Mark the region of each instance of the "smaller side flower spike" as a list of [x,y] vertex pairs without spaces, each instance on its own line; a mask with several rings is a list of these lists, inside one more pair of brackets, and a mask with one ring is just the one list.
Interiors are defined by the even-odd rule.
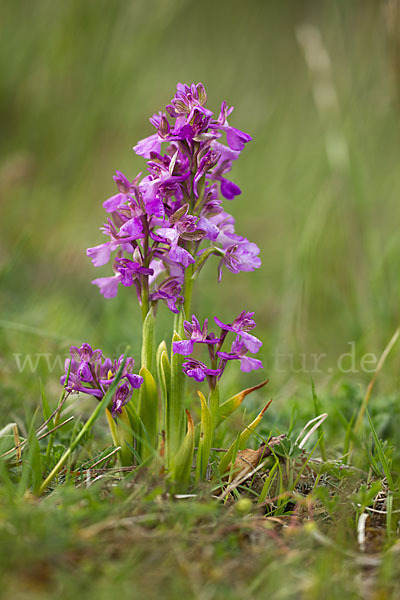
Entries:
[[[102,359],[102,350],[93,351],[89,344],[84,343],[79,349],[73,345],[70,349],[71,358],[65,360],[65,374],[61,377],[60,382],[68,391],[77,393],[81,392],[92,396],[100,400],[102,399],[113,382],[123,360],[123,355],[117,360],[112,361],[108,358]],[[140,388],[144,379],[139,375],[133,373],[134,361],[133,357],[127,357],[121,377],[121,382],[109,406],[113,416],[122,412],[122,407],[129,402],[134,389]]]

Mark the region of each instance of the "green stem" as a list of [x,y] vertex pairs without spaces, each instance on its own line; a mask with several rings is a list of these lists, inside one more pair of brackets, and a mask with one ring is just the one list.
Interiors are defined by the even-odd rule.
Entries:
[[[147,275],[141,275],[141,288],[142,318],[143,322],[144,322],[149,311],[149,282],[148,284],[149,276]],[[142,218],[142,222],[144,235],[143,246],[143,266],[148,268],[149,258],[149,225],[148,220],[146,214]]]
[[155,319],[154,310],[151,306],[143,320],[142,333],[141,365],[142,367],[146,367],[151,373],[155,357],[154,345],[155,343]]
[[132,453],[130,447],[133,447],[133,437],[128,415],[127,415],[125,406],[124,408],[123,406],[121,415],[118,416],[116,420],[112,417],[110,410],[106,407],[106,415],[113,443],[116,447],[120,445],[120,449],[118,452],[118,459],[121,466],[131,466],[133,461]]
[[220,402],[219,387],[218,383],[216,383],[215,387],[210,389],[209,398],[209,406],[211,418],[211,426],[212,444],[214,441],[214,435],[219,419],[219,406]]
[[[183,315],[186,319],[190,318],[191,302],[192,298],[193,278],[192,280],[194,269],[194,265],[189,265],[187,268],[184,285],[184,306],[183,304],[184,311],[184,315]],[[182,323],[182,329],[183,327],[183,321]]]
[[142,289],[141,296],[142,321],[144,322],[147,315],[149,311],[149,294],[148,275],[142,275],[141,278]]
[[[166,416],[167,450],[167,463],[170,470],[174,469],[174,459],[182,443],[184,436],[184,406],[185,384],[185,376],[182,370],[182,365],[184,358],[178,354],[174,354],[171,350],[171,376],[170,393],[167,399],[165,412]],[[185,271],[183,288],[184,298],[184,303],[180,311],[175,320],[175,332],[181,339],[184,334],[183,324],[185,319],[190,313],[193,282],[193,266],[189,265]]]

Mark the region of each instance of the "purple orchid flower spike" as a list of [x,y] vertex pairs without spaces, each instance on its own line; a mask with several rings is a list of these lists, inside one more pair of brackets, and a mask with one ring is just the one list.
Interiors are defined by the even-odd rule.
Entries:
[[260,340],[247,332],[257,327],[253,318],[254,312],[249,312],[243,311],[231,324],[225,324],[216,317],[214,319],[216,323],[222,330],[227,332],[230,331],[236,333],[247,350],[253,353],[257,353],[263,343]]
[[227,353],[228,352],[218,351],[217,355],[222,359],[220,365],[221,375],[225,368],[227,361],[234,360],[240,360],[240,367],[242,372],[248,372],[262,368],[263,368],[263,364],[260,360],[250,357],[245,354],[249,351],[244,342],[237,337],[232,344],[231,348],[231,352]]
[[[226,177],[234,162],[251,137],[227,123],[233,109],[223,103],[218,118],[206,107],[207,95],[201,83],[188,85],[179,83],[174,97],[164,111],[154,114],[150,121],[155,130],[154,134],[140,141],[135,147],[136,152],[147,159],[147,175],[130,180],[124,173],[117,171],[114,178],[119,193],[105,201],[104,206],[110,216],[101,231],[110,238],[106,242],[86,250],[95,267],[106,265],[115,251],[112,276],[96,278],[92,282],[106,299],[115,297],[120,284],[127,287],[134,286],[140,303],[164,300],[172,312],[177,313],[184,298],[181,294],[185,271],[192,265],[196,265],[197,274],[212,256],[219,256],[218,275],[220,281],[224,265],[230,272],[252,271],[260,266],[259,249],[245,238],[236,234],[233,217],[223,210],[222,197],[231,200],[241,192],[239,187]],[[149,294],[142,298],[144,289],[149,290]],[[220,143],[224,135],[228,143]]]
[[193,359],[188,359],[183,363],[182,367],[184,372],[187,376],[192,378],[199,382],[203,382],[206,377],[218,377],[221,373],[221,369],[209,369],[205,364],[200,361]]

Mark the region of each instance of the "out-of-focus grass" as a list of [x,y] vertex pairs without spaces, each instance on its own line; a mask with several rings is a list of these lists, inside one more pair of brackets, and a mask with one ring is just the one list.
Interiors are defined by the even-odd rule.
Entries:
[[[0,427],[15,419],[24,435],[22,416],[35,410],[39,400],[39,377],[45,382],[50,403],[59,395],[60,358],[66,355],[69,344],[87,341],[113,355],[130,343],[134,356],[140,356],[140,318],[133,292],[123,289],[115,300],[105,301],[89,281],[99,275],[85,255],[85,248],[101,243],[102,201],[114,192],[113,171],[118,168],[133,178],[145,163],[130,150],[134,142],[152,132],[147,117],[167,104],[178,81],[204,81],[212,108],[217,111],[223,98],[236,107],[230,122],[254,136],[231,174],[244,193],[230,205],[239,231],[260,245],[263,265],[259,272],[234,276],[227,272],[218,286],[214,269],[205,270],[197,291],[195,310],[201,317],[217,315],[227,322],[244,308],[255,311],[269,386],[266,390],[275,400],[259,433],[265,436],[273,429],[287,431],[292,416],[295,434],[313,414],[310,373],[300,372],[302,352],[308,362],[312,353],[327,353],[319,373],[312,373],[323,409],[330,413],[324,427],[328,455],[336,457],[346,452],[348,425],[357,414],[370,373],[338,373],[337,359],[354,342],[357,369],[364,353],[380,355],[399,323],[400,290],[399,117],[399,12],[396,1],[274,2],[192,2],[188,0],[64,2],[22,0],[0,4],[0,73],[0,231]],[[101,486],[78,491],[67,485],[38,505],[28,497],[21,501],[0,487],[0,587],[8,594],[15,581],[9,579],[6,590],[2,573],[15,572],[21,598],[62,592],[64,597],[102,598],[137,595],[175,597],[218,598],[228,593],[233,598],[364,598],[371,591],[365,569],[350,561],[344,550],[355,548],[355,520],[348,519],[350,499],[334,514],[336,546],[323,549],[300,528],[279,536],[254,514],[240,517],[210,505],[162,505],[153,498],[136,498],[128,486],[113,487],[106,504]],[[395,446],[399,420],[399,351],[393,349],[375,386],[369,408],[378,434]],[[396,552],[391,552],[373,574],[385,599],[398,592]],[[27,367],[19,374],[14,356],[48,353],[51,367],[42,356],[34,374]],[[245,378],[229,369],[225,383],[226,393],[260,380],[257,372]],[[295,354],[293,366],[277,370],[273,357],[274,350]],[[368,428],[355,445],[363,470],[368,462]],[[159,337],[169,335],[170,314],[160,309]],[[266,398],[255,395],[246,402],[248,410],[256,410]]]

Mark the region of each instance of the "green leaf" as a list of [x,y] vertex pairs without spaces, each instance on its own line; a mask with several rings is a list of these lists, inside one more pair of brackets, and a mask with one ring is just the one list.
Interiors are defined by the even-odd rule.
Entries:
[[28,451],[24,453],[22,461],[22,473],[18,489],[19,494],[21,497],[30,486],[33,493],[37,494],[40,488],[42,481],[42,467],[40,445],[37,438],[35,430],[35,418],[33,418],[28,433]]
[[269,381],[268,379],[255,386],[243,390],[234,396],[230,398],[224,402],[219,406],[219,414],[217,426],[218,426],[236,410],[242,403],[245,397],[249,394],[256,390],[260,389],[266,385]]
[[200,432],[197,456],[196,473],[196,483],[200,480],[204,480],[206,476],[213,436],[212,424],[211,419],[211,414],[203,394],[199,391],[197,392],[201,402],[201,415]]
[[169,392],[171,375],[171,367],[168,356],[167,346],[165,341],[162,341],[158,347],[156,357],[157,377],[161,384],[163,394],[166,403],[167,396]]
[[[242,432],[239,437],[238,450],[243,449],[245,443],[250,436],[255,430],[272,401],[271,399],[267,404],[257,416]],[[229,466],[232,461],[234,451],[236,442],[234,442],[227,451],[221,459],[219,466],[219,470],[221,475],[225,473]]]
[[212,439],[214,437],[214,433],[218,423],[220,402],[219,395],[219,387],[217,382],[215,388],[210,389],[209,398],[209,406],[211,418]]
[[146,367],[142,367],[139,374],[143,377],[143,383],[140,389],[139,396],[139,417],[143,431],[142,436],[144,441],[141,445],[141,452],[142,460],[152,455],[158,444],[158,424],[159,416],[158,393],[156,383],[151,373]]
[[[322,411],[321,407],[316,391],[314,382],[311,377],[311,382],[313,402],[314,408],[315,417],[318,417]],[[321,457],[323,461],[327,460],[325,444],[324,438],[324,434],[323,423],[321,423],[319,427],[320,435],[320,445]]]
[[190,480],[190,477],[193,460],[195,436],[195,430],[192,418],[188,410],[186,411],[188,426],[186,436],[185,436],[174,461],[174,468],[172,474],[172,483],[174,492],[177,493],[186,491]]
[[262,504],[265,500],[270,490],[276,476],[276,471],[279,465],[279,459],[275,458],[275,462],[271,469],[270,470],[268,475],[264,482],[263,487],[258,499],[258,504]]
[[40,388],[42,403],[42,410],[44,421],[46,421],[49,419],[47,426],[48,429],[52,429],[54,426],[54,422],[52,418],[50,418],[52,413],[52,412],[49,406],[46,396],[43,382],[40,379]]
[[376,447],[378,456],[388,483],[388,486],[391,491],[395,491],[395,488],[389,464],[387,459],[381,442],[379,439],[372,420],[370,416],[369,412],[367,408],[365,408],[365,412],[367,416],[369,424]]
[[133,433],[128,414],[125,407],[122,408],[122,413],[115,418],[113,418],[110,410],[106,407],[106,415],[112,439],[115,446],[119,447],[118,456],[121,466],[132,466],[132,456],[131,447],[133,443]]
[[154,345],[155,319],[153,310],[151,307],[144,320],[142,330],[142,340],[141,363],[146,368],[151,371],[152,367],[154,353],[153,349]]
[[[184,435],[184,374],[182,370],[182,364],[185,359],[182,355],[172,353],[171,366],[170,389],[167,397],[166,410],[166,438],[168,466],[172,468],[177,453],[182,443]],[[182,338],[174,331],[172,342],[181,341]]]
[[37,438],[35,430],[33,424],[32,425],[29,433],[28,440],[29,449],[28,454],[28,460],[31,466],[31,472],[32,492],[36,495],[38,491],[42,482],[42,466],[40,445]]

